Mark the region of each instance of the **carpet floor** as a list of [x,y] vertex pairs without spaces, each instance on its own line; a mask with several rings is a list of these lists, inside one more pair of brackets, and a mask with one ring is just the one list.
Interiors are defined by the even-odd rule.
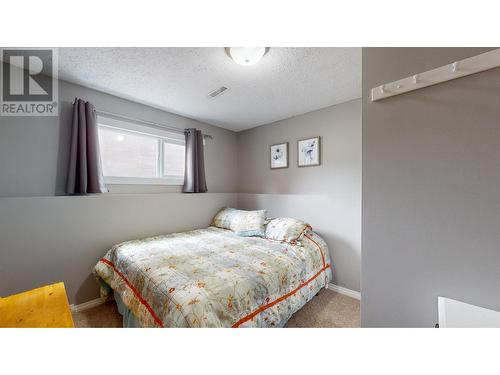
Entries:
[[[287,323],[285,327],[292,328],[354,328],[360,326],[360,308],[359,301],[333,291],[322,289],[319,294],[305,305],[302,309],[295,313]],[[102,305],[80,312],[73,313],[74,322],[76,327],[81,328],[118,328],[122,327],[122,318],[118,311],[114,301],[109,301]]]

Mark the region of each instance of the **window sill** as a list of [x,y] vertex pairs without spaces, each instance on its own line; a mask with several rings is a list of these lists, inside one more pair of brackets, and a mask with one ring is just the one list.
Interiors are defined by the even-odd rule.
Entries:
[[116,185],[158,185],[177,186],[181,186],[185,183],[183,178],[150,178],[128,177],[121,177],[109,176],[104,178],[105,184]]

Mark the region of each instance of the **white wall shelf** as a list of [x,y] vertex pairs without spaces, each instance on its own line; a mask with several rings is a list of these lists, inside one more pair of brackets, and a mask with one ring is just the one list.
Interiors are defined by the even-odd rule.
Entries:
[[416,74],[412,76],[388,83],[379,86],[371,89],[371,101],[377,101],[412,91],[441,83],[466,76],[495,68],[500,67],[500,49],[496,49],[482,54],[454,62],[450,64],[421,73]]

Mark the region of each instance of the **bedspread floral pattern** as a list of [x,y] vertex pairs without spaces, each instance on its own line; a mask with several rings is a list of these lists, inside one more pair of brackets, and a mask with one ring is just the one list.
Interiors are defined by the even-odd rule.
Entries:
[[[94,268],[95,275],[118,293],[143,327],[279,327],[284,325],[289,318],[327,284],[331,277],[330,259],[327,247],[323,240],[313,232],[307,229],[296,244],[280,243],[256,237],[239,237],[230,231],[214,227],[132,241],[116,245],[107,252]],[[102,286],[101,292],[105,297],[112,291]]]
[[305,223],[304,221],[291,218],[279,217],[280,218],[275,218],[269,221],[266,226],[265,237],[269,239],[291,242],[298,240],[303,234],[306,228],[310,228],[309,224]]

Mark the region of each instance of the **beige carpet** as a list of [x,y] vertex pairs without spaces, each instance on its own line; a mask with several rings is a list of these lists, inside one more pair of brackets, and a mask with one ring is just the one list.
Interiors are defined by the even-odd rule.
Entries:
[[[341,328],[356,327],[360,327],[360,309],[358,300],[343,295],[330,290],[322,290],[319,294],[309,302],[300,310],[287,322],[286,327],[295,328],[314,328],[337,327]],[[122,327],[122,317],[118,312],[114,301],[110,301],[100,306],[84,311],[73,314],[74,323],[76,327],[87,328],[91,327],[96,328],[109,328]]]

